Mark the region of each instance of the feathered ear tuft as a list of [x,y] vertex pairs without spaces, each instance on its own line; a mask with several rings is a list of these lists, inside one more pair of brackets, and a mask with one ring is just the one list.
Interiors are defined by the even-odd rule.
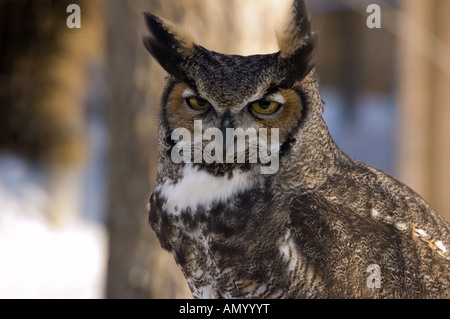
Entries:
[[303,46],[304,46],[307,40],[311,35],[311,24],[309,14],[304,0],[294,0],[291,12],[292,16],[284,30],[281,32],[277,33],[277,39],[280,50],[282,57],[290,56],[292,54],[297,50]]
[[194,40],[190,34],[172,23],[150,13],[144,13],[144,15],[147,27],[150,32],[150,36],[145,37],[143,41],[146,48],[151,54],[168,73],[177,77],[180,77],[184,76],[182,69],[183,62],[194,53],[195,45]]
[[277,34],[277,38],[280,51],[280,59],[282,70],[280,71],[286,72],[283,84],[287,86],[291,86],[297,81],[301,80],[307,76],[314,67],[315,52],[319,36],[311,31],[311,23],[305,0],[294,0],[292,11],[292,18],[283,32]]

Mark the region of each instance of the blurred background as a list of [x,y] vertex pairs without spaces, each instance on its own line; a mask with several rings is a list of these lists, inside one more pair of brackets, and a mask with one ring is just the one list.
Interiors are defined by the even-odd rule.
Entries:
[[[147,221],[147,203],[156,177],[157,117],[165,73],[146,51],[141,40],[146,32],[142,12],[149,11],[181,24],[192,33],[199,43],[215,51],[239,54],[273,53],[277,50],[274,30],[281,27],[291,4],[290,0],[0,0],[0,298],[190,298],[191,294],[171,255],[162,251]],[[425,198],[449,221],[450,214],[450,0],[309,0],[314,29],[321,32],[317,66],[325,108],[324,116],[338,145],[352,156],[386,171],[409,185]],[[373,3],[381,6],[381,29],[369,29],[366,24],[368,5]],[[81,7],[81,29],[69,29],[65,23],[69,15],[65,10],[73,2]]]

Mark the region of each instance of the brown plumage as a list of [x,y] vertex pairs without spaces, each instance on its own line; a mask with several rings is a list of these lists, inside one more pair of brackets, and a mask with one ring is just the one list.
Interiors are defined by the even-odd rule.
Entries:
[[[145,16],[151,35],[144,40],[147,49],[170,74],[161,105],[159,128],[159,158],[157,183],[150,200],[150,222],[164,248],[173,253],[185,276],[195,297],[204,298],[425,298],[450,298],[450,226],[418,195],[409,188],[385,173],[349,157],[336,146],[321,115],[323,106],[314,72],[314,53],[318,36],[311,32],[310,22],[304,1],[296,0],[293,7],[293,16],[284,33],[278,36],[280,51],[273,54],[244,57],[225,55],[209,51],[195,44],[190,36],[150,13]],[[179,141],[173,139],[172,132],[180,127],[193,134],[195,130],[194,121],[201,121],[203,133],[213,128],[225,133],[226,128],[268,128],[272,154],[278,154],[279,166],[275,174],[261,174],[260,168],[269,165],[261,161],[230,164],[195,162],[174,163],[172,151]],[[370,285],[370,270],[374,264],[379,270],[379,286]],[[187,143],[188,147],[205,149],[208,143]],[[275,142],[274,128],[279,130],[279,145]],[[190,105],[193,97],[200,105],[198,109]],[[264,113],[269,106],[275,109],[268,115]]]

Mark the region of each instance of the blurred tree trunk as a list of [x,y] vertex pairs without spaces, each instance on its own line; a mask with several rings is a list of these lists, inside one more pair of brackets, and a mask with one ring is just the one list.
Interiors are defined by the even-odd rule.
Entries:
[[[86,135],[86,124],[85,103],[91,82],[88,75],[94,60],[98,60],[101,54],[102,16],[98,6],[98,1],[74,0],[38,0],[30,1],[0,0],[0,153],[4,151],[15,153],[38,165],[45,171],[50,195],[49,204],[45,211],[51,226],[60,226],[81,217],[79,194],[80,175],[88,153],[88,145]],[[75,2],[82,7],[84,23],[82,29],[69,29],[66,24],[68,5]]]
[[408,0],[402,2],[402,13],[399,17],[399,29],[401,38],[399,54],[400,74],[400,122],[399,141],[398,172],[401,179],[422,195],[443,215],[450,221],[450,124],[450,57],[450,21],[447,16],[450,11],[450,2],[446,0]]
[[148,223],[147,204],[156,174],[156,161],[157,139],[156,133],[159,102],[163,87],[164,78],[162,71],[156,72],[154,63],[142,44],[142,36],[146,33],[141,11],[153,11],[160,6],[158,1],[118,0],[107,1],[107,78],[109,90],[106,112],[110,139],[108,177],[108,224],[110,243],[106,298],[166,298],[189,297],[190,293],[182,276],[171,255],[163,251]]

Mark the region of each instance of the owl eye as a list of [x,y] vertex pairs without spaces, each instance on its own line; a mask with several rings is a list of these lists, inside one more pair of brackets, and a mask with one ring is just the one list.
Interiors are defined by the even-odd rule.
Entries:
[[275,113],[280,109],[281,105],[281,104],[277,102],[269,101],[261,100],[263,101],[258,101],[251,104],[251,107],[253,111],[259,114],[264,115],[271,115]]
[[186,102],[189,107],[193,109],[198,111],[202,111],[208,109],[211,105],[209,102],[204,99],[196,97],[188,97],[190,98],[186,98]]

